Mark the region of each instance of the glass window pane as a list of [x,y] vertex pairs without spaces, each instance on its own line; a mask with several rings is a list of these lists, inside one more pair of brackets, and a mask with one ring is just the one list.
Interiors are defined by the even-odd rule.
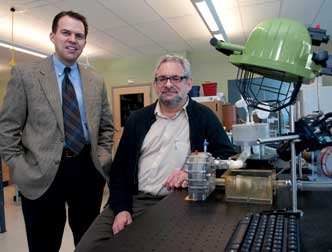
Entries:
[[144,107],[144,94],[142,93],[137,93],[135,94],[128,94],[120,95],[120,109],[121,117],[120,115],[121,121],[121,127],[124,127],[127,120],[130,115],[131,112]]

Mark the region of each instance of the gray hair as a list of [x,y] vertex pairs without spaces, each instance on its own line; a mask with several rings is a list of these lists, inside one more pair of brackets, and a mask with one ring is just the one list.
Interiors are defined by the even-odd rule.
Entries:
[[160,65],[166,62],[174,62],[178,63],[183,67],[184,71],[184,76],[189,77],[191,77],[191,72],[190,65],[189,61],[185,58],[181,56],[174,54],[170,55],[168,54],[161,57],[160,58],[157,64],[154,73],[155,78]]

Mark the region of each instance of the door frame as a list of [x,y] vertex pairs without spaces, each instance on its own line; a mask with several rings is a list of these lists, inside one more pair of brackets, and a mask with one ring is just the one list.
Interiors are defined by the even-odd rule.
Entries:
[[124,86],[116,86],[112,87],[112,109],[113,113],[114,133],[114,144],[113,148],[114,152],[112,153],[115,153],[123,132],[123,127],[121,127],[121,120],[120,99],[120,95],[131,94],[143,93],[144,97],[144,107],[151,104],[152,102],[152,86],[149,82],[149,84],[126,85]]

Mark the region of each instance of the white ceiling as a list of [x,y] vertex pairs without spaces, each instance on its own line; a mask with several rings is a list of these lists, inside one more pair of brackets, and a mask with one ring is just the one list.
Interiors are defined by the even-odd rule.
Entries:
[[[91,59],[108,59],[155,54],[177,51],[190,51],[213,50],[209,43],[211,37],[203,22],[193,6],[190,0],[0,0],[0,40],[10,42],[11,28],[11,16],[10,7],[16,7],[14,27],[15,43],[19,45],[49,54],[53,53],[53,47],[49,39],[50,28],[53,17],[62,10],[73,10],[79,12],[87,17],[89,26],[88,44],[83,54]],[[299,21],[306,25],[314,25],[319,22],[322,28],[332,31],[332,0],[220,0],[223,16],[222,21],[230,42],[244,44],[251,30],[262,20],[275,17],[288,17]],[[5,56],[4,49],[0,49],[0,64],[7,64],[10,58]],[[26,59],[22,56],[21,61],[30,60],[31,56]]]

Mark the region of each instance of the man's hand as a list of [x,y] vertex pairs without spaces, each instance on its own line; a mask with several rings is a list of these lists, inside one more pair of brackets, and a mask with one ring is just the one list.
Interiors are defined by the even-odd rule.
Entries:
[[169,190],[173,190],[175,188],[180,188],[180,187],[184,188],[188,187],[188,173],[184,171],[178,170],[174,170],[163,185]]
[[127,211],[121,211],[123,212],[119,212],[115,217],[112,228],[114,236],[116,234],[125,228],[125,226],[126,226],[132,223],[132,219],[131,214]]

